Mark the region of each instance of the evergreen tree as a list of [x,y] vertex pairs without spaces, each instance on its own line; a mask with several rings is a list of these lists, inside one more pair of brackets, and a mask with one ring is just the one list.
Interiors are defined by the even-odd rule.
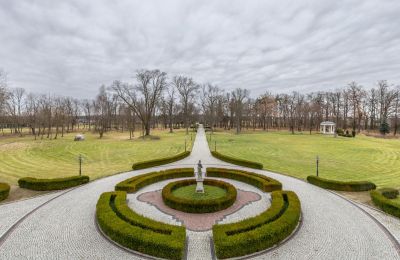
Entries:
[[380,128],[379,130],[382,135],[385,135],[389,133],[390,132],[390,128],[389,124],[385,121],[381,123]]

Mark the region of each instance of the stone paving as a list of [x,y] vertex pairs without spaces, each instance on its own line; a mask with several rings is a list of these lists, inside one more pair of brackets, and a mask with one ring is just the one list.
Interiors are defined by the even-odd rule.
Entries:
[[63,192],[58,192],[36,197],[34,198],[22,200],[16,202],[4,204],[0,205],[0,239],[5,233],[9,229],[22,218],[30,212],[44,203],[62,193]]
[[261,197],[259,194],[249,191],[244,191],[237,189],[237,198],[234,204],[230,207],[226,209],[211,213],[205,213],[201,214],[189,213],[176,210],[169,207],[164,204],[161,193],[161,190],[154,191],[141,194],[138,198],[139,201],[147,202],[154,206],[159,210],[169,215],[174,216],[177,220],[181,221],[184,226],[188,229],[194,231],[206,231],[211,229],[213,225],[220,221],[225,217],[241,209],[248,204],[261,199]]
[[[94,217],[96,203],[101,192],[113,190],[115,184],[125,179],[139,174],[162,169],[195,165],[200,158],[205,167],[215,166],[250,170],[243,167],[233,166],[214,158],[210,154],[203,129],[199,129],[191,156],[178,162],[159,167],[120,174],[95,181],[64,194],[52,200],[24,219],[4,240],[0,245],[0,259],[144,259],[114,245],[104,238],[97,230]],[[397,248],[384,231],[369,215],[344,199],[332,193],[291,177],[260,170],[251,170],[282,181],[284,190],[294,190],[302,202],[302,226],[290,240],[276,248],[253,258],[261,259],[400,259]],[[52,199],[51,195],[8,204],[0,205],[0,217],[1,234],[20,217],[47,200]],[[188,259],[211,259],[210,232],[198,232],[188,231]],[[137,201],[134,193],[128,196],[130,206],[144,215],[170,223],[182,224],[171,216],[163,213],[147,203]],[[378,212],[369,212],[388,228],[398,240],[400,232],[396,221]],[[237,221],[257,211],[257,201],[229,216],[223,221]],[[142,192],[156,190],[151,185],[144,188]],[[260,207],[258,212],[265,210]]]

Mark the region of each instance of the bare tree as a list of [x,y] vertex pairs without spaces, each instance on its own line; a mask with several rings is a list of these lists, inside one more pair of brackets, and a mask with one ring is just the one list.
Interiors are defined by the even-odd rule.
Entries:
[[357,83],[353,81],[354,82],[349,83],[348,87],[349,99],[352,106],[353,116],[353,121],[352,128],[355,133],[356,127],[356,116],[359,111],[360,106],[361,102],[362,94],[362,87],[357,84]]
[[249,95],[249,91],[246,89],[245,89],[238,88],[231,92],[233,103],[234,103],[236,122],[236,132],[238,135],[241,131],[242,116],[243,110],[243,105],[245,101],[246,101]]
[[203,113],[209,120],[210,126],[213,132],[214,125],[214,121],[216,116],[216,112],[217,106],[216,108],[218,98],[221,94],[221,90],[216,86],[211,85],[213,84],[208,83],[202,86],[201,102],[203,109]]
[[181,103],[183,108],[184,124],[185,129],[186,127],[186,134],[188,134],[188,130],[189,126],[188,124],[189,116],[189,106],[190,104],[193,100],[196,93],[199,88],[199,86],[190,78],[182,76],[175,76],[173,79],[172,83],[176,88],[180,96]]
[[169,130],[171,134],[173,131],[173,117],[175,102],[175,96],[176,90],[174,86],[172,85],[170,85],[167,92],[166,101],[165,99],[167,110],[168,118]]
[[113,88],[119,97],[132,109],[142,122],[146,136],[150,135],[151,120],[154,114],[155,107],[167,85],[166,80],[166,73],[158,70],[142,70],[137,72],[136,76],[137,84],[133,86],[128,84],[124,84],[118,81],[114,81]]

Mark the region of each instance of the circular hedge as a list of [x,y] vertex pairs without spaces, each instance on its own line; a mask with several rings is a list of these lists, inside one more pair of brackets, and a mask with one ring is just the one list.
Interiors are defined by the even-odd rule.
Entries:
[[226,190],[226,195],[222,197],[215,199],[191,199],[179,197],[174,195],[173,192],[175,190],[182,187],[191,185],[196,184],[196,180],[191,179],[189,180],[183,180],[170,183],[163,188],[162,193],[162,197],[165,204],[170,207],[177,210],[190,213],[207,213],[219,211],[227,208],[231,206],[235,201],[237,196],[237,192],[234,186],[228,183],[221,181],[208,179],[204,180],[203,185],[216,186]]

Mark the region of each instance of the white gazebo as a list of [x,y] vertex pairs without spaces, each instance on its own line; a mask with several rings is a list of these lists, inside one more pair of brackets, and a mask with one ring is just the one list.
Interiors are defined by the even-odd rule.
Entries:
[[333,134],[335,133],[335,129],[336,125],[334,122],[328,121],[323,121],[325,122],[321,122],[320,127],[320,132],[323,134]]

